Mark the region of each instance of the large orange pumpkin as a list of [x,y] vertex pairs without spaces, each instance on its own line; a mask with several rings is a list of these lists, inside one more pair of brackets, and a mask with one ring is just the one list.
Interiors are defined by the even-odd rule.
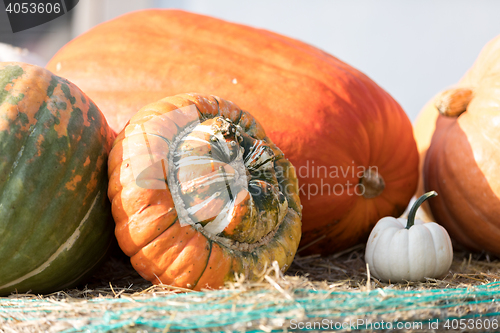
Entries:
[[431,212],[435,219],[447,229],[452,237],[469,249],[479,251],[488,251],[500,256],[500,181],[498,175],[500,167],[500,35],[485,46],[474,64],[456,86],[437,95],[422,111],[415,126],[416,136],[421,154],[424,159],[422,165],[423,179],[420,191],[436,190],[440,195],[433,202],[429,202]]
[[115,131],[121,131],[128,119],[143,106],[167,96],[193,91],[216,95],[234,102],[259,120],[270,137],[297,168],[303,212],[303,244],[305,252],[329,253],[349,247],[366,240],[371,229],[378,219],[387,215],[397,216],[403,212],[415,190],[418,176],[418,157],[410,120],[394,99],[365,75],[338,59],[310,45],[270,32],[182,11],[154,9],[130,13],[96,27],[67,44],[49,61],[48,68],[78,84],[102,109]]
[[292,262],[300,240],[301,213],[295,169],[266,135],[260,124],[247,112],[241,110],[234,104],[217,97],[194,94],[184,94],[163,99],[142,108],[118,136],[111,151],[108,166],[110,178],[108,195],[112,203],[112,211],[116,224],[115,232],[121,249],[130,256],[133,266],[144,278],[153,282],[195,289],[220,287],[237,274],[244,274],[247,279],[258,279],[275,260],[284,272]]

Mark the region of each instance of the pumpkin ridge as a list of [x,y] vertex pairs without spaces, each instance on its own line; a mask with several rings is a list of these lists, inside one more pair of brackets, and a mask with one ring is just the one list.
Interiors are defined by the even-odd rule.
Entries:
[[[158,239],[162,234],[173,226],[178,222],[179,222],[178,217],[179,216],[176,216],[171,224],[163,230],[155,237],[153,238],[142,246],[142,247],[146,247],[147,246]],[[141,251],[141,248],[139,246],[137,250],[135,253],[129,255],[127,256],[132,257],[134,256]],[[165,214],[161,216],[166,216],[164,215],[171,213],[169,212],[165,212]],[[118,193],[117,196],[119,195]],[[132,222],[132,219],[131,220]]]
[[[382,215],[381,214],[380,210],[379,205],[375,204],[373,200],[371,200],[367,199],[368,202],[365,204],[369,204],[372,205],[373,208],[378,216]],[[389,200],[388,200],[386,196],[384,196],[383,192],[376,198],[380,198],[377,200],[384,200],[387,204],[391,204]],[[371,211],[368,209],[366,210],[367,214]]]
[[[198,116],[200,120],[207,120],[208,118],[207,116],[203,114],[201,110],[199,108],[197,104],[192,101],[191,101],[196,108],[198,113]],[[217,103],[218,105],[218,102]]]
[[[394,236],[397,232],[398,230],[393,227],[394,231],[390,238],[390,243],[393,243],[395,238]],[[394,266],[389,264],[387,267],[389,268],[389,273],[390,275],[394,275]],[[411,276],[411,264],[409,259],[409,270]],[[379,242],[382,246],[386,244],[384,244]],[[390,249],[393,246],[389,246]],[[383,258],[382,260],[384,260]]]
[[[238,116],[234,120],[233,122],[237,125],[241,125],[240,122],[242,119],[243,114],[243,110],[239,109]],[[217,103],[218,115],[221,115],[222,109],[221,111],[219,99],[218,97],[215,98],[213,98],[216,102]]]
[[[382,193],[378,198],[379,200],[383,200],[386,204],[393,206],[393,204],[390,198],[387,197],[387,194]],[[395,210],[397,210],[397,212],[392,215],[394,216],[400,216],[406,209],[406,207],[402,206],[403,207],[394,206]],[[376,206],[378,216],[382,215],[380,211],[379,210],[379,205],[375,205],[375,208]]]
[[[405,180],[406,180],[414,175],[414,171],[413,173],[411,169],[404,169],[397,173],[391,172],[390,172],[385,173],[389,175],[389,177],[388,178],[384,177],[384,180],[386,184],[395,182],[399,182]],[[381,165],[380,169],[384,169],[383,165],[382,167]],[[391,175],[395,177],[390,178]]]
[[210,247],[208,251],[209,251],[209,253],[206,259],[206,261],[205,266],[201,272],[201,273],[194,283],[192,287],[194,289],[196,288],[200,280],[204,274],[207,269],[210,259],[212,255],[213,242],[212,241],[210,238],[206,237],[206,235],[202,235],[207,239],[207,241]]
[[372,233],[378,232],[378,234],[374,241],[368,245],[366,246],[374,249],[372,251],[368,251],[365,255],[365,260],[371,262],[373,267],[369,267],[369,268],[373,275],[378,276],[377,265],[376,261],[379,259],[374,256],[374,254],[376,249],[381,238],[380,232],[377,231],[380,227],[385,221],[382,220],[382,222],[380,222],[379,226],[376,225],[373,230]]
[[[438,244],[437,245],[436,239],[434,234],[430,229],[426,228],[425,230],[430,234],[430,238],[432,242],[434,250],[435,253],[439,253],[439,249],[437,248]],[[434,268],[431,276],[437,276],[438,274],[439,269],[439,265],[436,263],[432,266],[434,266]]]

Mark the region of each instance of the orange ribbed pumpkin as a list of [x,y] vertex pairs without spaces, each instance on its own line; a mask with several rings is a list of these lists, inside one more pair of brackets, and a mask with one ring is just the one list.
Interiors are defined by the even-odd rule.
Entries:
[[220,287],[237,274],[243,274],[250,280],[258,279],[275,260],[284,272],[292,262],[300,240],[300,201],[294,168],[267,136],[259,123],[247,112],[241,110],[234,104],[217,97],[194,94],[184,94],[163,99],[142,108],[118,136],[111,151],[108,165],[110,178],[108,195],[112,203],[112,211],[116,224],[115,232],[121,249],[130,256],[133,266],[144,278],[153,282],[195,289]]
[[432,214],[437,222],[443,225],[454,239],[469,249],[477,251],[487,251],[500,256],[500,181],[498,175],[500,164],[500,35],[485,46],[475,63],[456,86],[437,95],[422,111],[415,125],[416,136],[423,161],[422,165],[423,181],[418,191],[435,190],[441,194],[429,204]]
[[303,246],[308,246],[305,252],[332,253],[366,240],[372,227],[381,217],[389,215],[398,216],[403,212],[415,190],[418,176],[418,158],[410,120],[395,100],[368,77],[336,58],[312,46],[274,33],[182,11],[154,9],[130,13],[100,25],[73,40],[60,50],[48,64],[48,68],[78,84],[102,109],[115,131],[121,131],[128,119],[143,106],[167,96],[193,91],[216,95],[234,102],[261,122],[267,133],[297,169],[303,210]]

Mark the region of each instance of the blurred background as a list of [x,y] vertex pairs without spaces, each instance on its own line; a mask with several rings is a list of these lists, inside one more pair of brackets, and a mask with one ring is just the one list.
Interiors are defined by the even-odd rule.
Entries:
[[390,93],[404,108],[411,120],[415,120],[420,109],[433,95],[458,81],[472,64],[482,48],[488,41],[500,34],[500,0],[473,1],[469,0],[427,0],[411,1],[389,0],[255,0],[251,1],[217,0],[80,0],[76,7],[67,14],[42,25],[16,33],[11,30],[3,2],[0,3],[0,42],[26,48],[37,56],[35,61],[44,64],[68,41],[98,24],[130,11],[148,8],[178,8],[272,31],[307,42],[337,57],[365,73]]

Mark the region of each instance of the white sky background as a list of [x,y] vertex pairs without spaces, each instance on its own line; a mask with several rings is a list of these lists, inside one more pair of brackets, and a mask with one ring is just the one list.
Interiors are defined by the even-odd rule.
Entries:
[[423,105],[438,92],[457,82],[472,64],[484,45],[500,33],[500,0],[307,0],[254,0],[250,1],[232,0],[155,0],[154,5],[160,7],[175,7],[228,20],[274,31],[309,43],[337,57],[365,73],[386,90],[400,103],[413,121]]

